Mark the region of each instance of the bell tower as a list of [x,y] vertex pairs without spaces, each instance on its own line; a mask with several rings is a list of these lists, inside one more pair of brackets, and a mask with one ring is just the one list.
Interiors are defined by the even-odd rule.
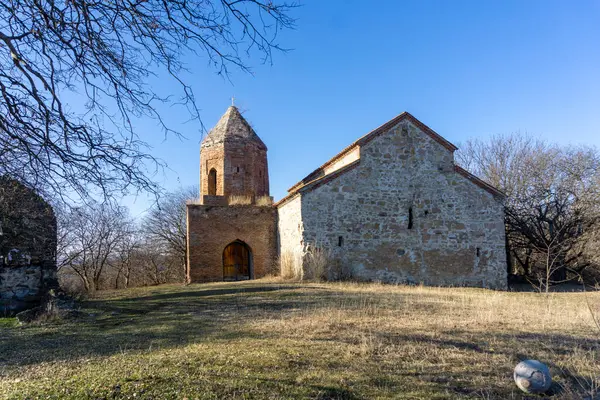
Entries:
[[259,278],[275,271],[277,252],[277,211],[269,194],[269,182],[267,160],[267,148],[236,107],[231,105],[202,142],[200,150],[200,200],[187,203],[187,282],[198,282],[244,280]]
[[247,196],[253,204],[257,197],[269,196],[269,185],[267,155],[267,148],[246,120],[235,106],[230,106],[215,126],[202,142],[200,152],[200,176],[201,200],[202,204],[215,203],[227,203],[230,196]]

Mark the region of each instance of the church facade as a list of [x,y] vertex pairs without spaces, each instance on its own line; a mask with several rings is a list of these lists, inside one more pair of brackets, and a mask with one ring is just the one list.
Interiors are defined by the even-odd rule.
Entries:
[[273,204],[269,195],[267,148],[235,107],[231,106],[201,144],[201,195],[198,202],[188,205],[188,281],[193,282],[251,279],[278,272],[277,259],[282,256],[295,261],[299,270],[306,271],[310,249],[323,249],[343,273],[356,279],[398,283],[423,283],[429,285],[474,286],[506,289],[507,272],[503,204],[504,194],[453,163],[455,146],[408,113],[403,113],[359,139],[289,189],[287,196]]

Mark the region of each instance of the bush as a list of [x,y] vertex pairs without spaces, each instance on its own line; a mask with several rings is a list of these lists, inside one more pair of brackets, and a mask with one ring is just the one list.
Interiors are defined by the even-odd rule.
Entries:
[[68,268],[62,268],[58,273],[59,286],[67,295],[73,298],[80,300],[86,298],[88,294],[85,289],[83,283],[79,277],[75,275],[68,272]]
[[328,249],[308,244],[305,259],[305,279],[323,280],[327,280],[328,276],[328,271],[333,263],[331,251]]
[[343,263],[338,260],[332,260],[329,266],[328,271],[328,280],[335,281],[349,281],[356,280],[357,276],[354,267]]
[[303,272],[301,267],[300,256],[292,252],[286,251],[279,256],[278,261],[281,277],[284,279],[290,279],[299,280],[303,279]]

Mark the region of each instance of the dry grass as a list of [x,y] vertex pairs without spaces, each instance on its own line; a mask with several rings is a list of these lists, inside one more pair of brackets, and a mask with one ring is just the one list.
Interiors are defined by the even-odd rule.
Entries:
[[272,206],[273,204],[273,197],[269,196],[258,196],[256,199],[255,204],[258,206]]
[[248,205],[252,204],[252,196],[250,195],[232,195],[228,197],[228,204],[231,205]]
[[300,255],[289,252],[282,252],[278,259],[278,263],[279,267],[280,275],[284,280],[302,280],[303,276],[303,272],[301,266]]
[[104,293],[84,304],[88,318],[76,322],[44,326],[12,327],[10,320],[0,321],[0,398],[102,398],[277,399],[300,398],[323,399],[365,399],[388,398],[411,399],[525,399],[513,383],[511,372],[520,359],[533,358],[549,364],[556,383],[554,399],[579,399],[597,395],[600,372],[600,335],[590,313],[600,314],[600,293],[553,293],[546,295],[457,288],[452,289],[344,283],[287,283],[273,279],[241,283],[154,287]]
[[307,247],[305,259],[305,274],[304,278],[306,279],[319,280],[317,281],[327,280],[328,276],[328,269],[332,266],[334,261],[331,252],[328,248],[319,247],[315,245],[308,245]]

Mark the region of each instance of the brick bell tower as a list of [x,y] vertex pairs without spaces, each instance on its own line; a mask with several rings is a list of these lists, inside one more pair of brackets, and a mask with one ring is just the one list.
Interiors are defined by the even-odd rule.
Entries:
[[200,150],[200,197],[198,201],[187,205],[187,282],[231,281],[254,279],[273,272],[276,254],[276,210],[269,195],[269,184],[266,146],[235,106],[231,105],[202,142]]
[[[247,196],[252,204],[260,197],[269,196],[269,185],[267,155],[267,147],[240,113],[236,106],[230,106],[216,125],[202,142],[200,152],[200,182],[202,198],[202,202],[221,204],[232,196]],[[225,199],[216,199],[215,196],[221,196]]]

